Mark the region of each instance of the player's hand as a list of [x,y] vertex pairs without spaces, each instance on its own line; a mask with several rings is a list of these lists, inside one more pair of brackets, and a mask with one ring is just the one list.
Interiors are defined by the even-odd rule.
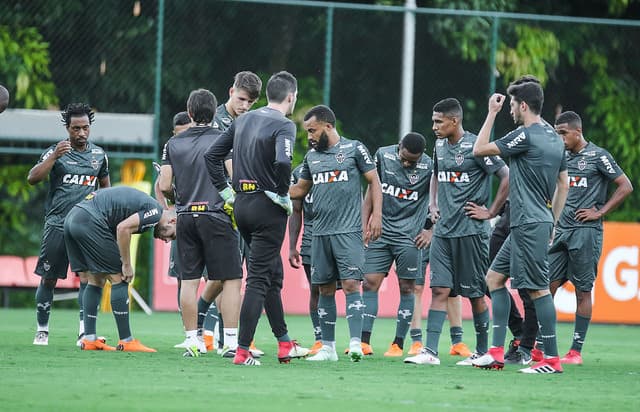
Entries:
[[478,205],[473,202],[467,202],[464,207],[465,210],[465,214],[469,217],[473,219],[482,220],[487,220],[492,218],[492,217],[488,209],[483,205]]
[[368,247],[369,242],[377,240],[381,236],[382,232],[382,221],[381,214],[379,217],[373,214],[369,216],[369,220],[367,223],[364,235],[364,243],[365,247]]
[[57,143],[54,153],[54,155],[56,159],[61,157],[67,153],[71,152],[72,150],[71,144],[68,140],[64,140]]
[[290,265],[294,268],[300,268],[301,266],[301,258],[298,250],[296,249],[290,249],[288,258]]
[[579,222],[583,222],[599,220],[602,216],[602,214],[595,206],[587,209],[580,209],[575,212],[575,217]]
[[237,225],[234,213],[234,210],[232,205],[225,203],[223,207],[224,212],[228,215],[230,216],[233,229],[237,231]]
[[430,244],[432,239],[433,231],[431,230],[422,229],[419,234],[415,237],[414,241],[418,249],[426,249]]
[[264,191],[265,195],[270,199],[277,205],[283,208],[286,212],[289,217],[292,214],[293,208],[292,202],[288,193],[284,196],[281,196],[276,193],[269,191]]
[[235,194],[234,190],[230,187],[227,186],[225,189],[219,192],[221,197],[227,205],[233,205],[235,200]]
[[134,276],[133,269],[131,265],[129,264],[123,264],[122,267],[122,273],[121,277],[123,282],[127,283],[131,282]]
[[430,217],[433,224],[436,224],[437,220],[441,219],[440,218],[440,212],[438,207],[434,205],[430,205],[429,208]]
[[499,93],[494,93],[490,98],[489,100],[488,107],[489,112],[499,113],[503,105],[506,98],[505,95],[503,95]]

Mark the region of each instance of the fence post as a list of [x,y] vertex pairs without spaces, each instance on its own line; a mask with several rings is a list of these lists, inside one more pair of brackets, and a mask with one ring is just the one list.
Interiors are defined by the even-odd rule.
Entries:
[[334,8],[333,6],[329,6],[326,11],[327,13],[326,34],[325,39],[325,66],[324,70],[323,93],[323,103],[328,106],[330,105],[331,86],[332,54],[333,25]]

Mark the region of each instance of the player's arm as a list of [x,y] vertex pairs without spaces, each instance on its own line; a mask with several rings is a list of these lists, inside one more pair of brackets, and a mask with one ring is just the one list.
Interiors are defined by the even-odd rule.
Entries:
[[361,218],[362,222],[363,234],[366,230],[366,227],[372,213],[373,208],[371,194],[367,187],[367,189],[362,203],[361,212]]
[[633,191],[633,186],[626,174],[623,173],[615,179],[613,180],[617,187],[607,202],[599,210],[594,207],[587,209],[580,209],[576,212],[575,216],[578,221],[583,222],[600,219],[609,212],[613,210],[620,205],[625,198]]
[[560,217],[562,210],[564,207],[567,198],[569,187],[569,179],[567,170],[562,170],[558,175],[556,188],[552,202],[552,211],[554,219],[554,226]]
[[312,187],[312,181],[302,178],[300,178],[297,183],[289,187],[289,195],[291,199],[303,199],[308,193]]
[[300,268],[300,255],[297,247],[297,243],[302,225],[302,221],[303,201],[299,199],[292,200],[293,210],[288,222],[289,240],[289,262],[292,267],[296,268]]
[[496,217],[500,212],[505,203],[509,193],[509,170],[506,165],[496,171],[496,175],[500,180],[499,186],[493,202],[489,208],[487,208],[483,205],[478,205],[473,202],[467,202],[464,208],[467,215],[468,216],[474,219],[481,220],[487,220]]
[[484,123],[479,133],[473,149],[474,156],[479,156],[498,155],[501,153],[499,147],[494,143],[489,141],[491,132],[493,128],[497,114],[499,113],[505,100],[505,96],[495,92],[489,99],[488,112]]
[[204,155],[206,165],[211,182],[218,191],[221,192],[228,188],[227,181],[224,170],[224,161],[230,151],[232,150],[235,133],[235,121],[227,130],[222,133],[219,137],[210,147]]
[[34,185],[42,181],[46,180],[57,159],[68,153],[72,150],[70,142],[68,140],[64,140],[57,143],[56,148],[44,154],[36,165],[28,172],[27,180],[29,184]]
[[368,242],[378,239],[382,233],[382,193],[380,180],[376,169],[373,169],[363,174],[368,183],[367,193],[370,197],[371,212],[368,220],[366,223],[366,230],[364,234],[364,244],[368,246]]
[[111,176],[107,175],[102,178],[100,178],[99,183],[99,188],[102,188],[100,189],[111,187],[110,181],[110,177]]
[[125,282],[130,282],[134,275],[131,263],[130,249],[131,235],[137,232],[140,226],[140,218],[138,213],[135,213],[118,224],[116,230],[116,239],[122,263],[122,280]]
[[173,175],[172,166],[167,164],[163,164],[160,169],[160,173],[157,179],[158,187],[164,196],[164,198],[169,200],[173,202],[175,201],[175,196],[173,188]]
[[171,208],[166,198],[163,193],[160,189],[160,176],[159,174],[155,181],[154,186],[154,192],[156,200],[160,203],[163,208],[163,209],[167,209]]
[[440,213],[439,211],[437,195],[438,187],[437,176],[437,172],[435,167],[430,180],[429,199],[429,212],[431,221],[434,225],[440,217]]

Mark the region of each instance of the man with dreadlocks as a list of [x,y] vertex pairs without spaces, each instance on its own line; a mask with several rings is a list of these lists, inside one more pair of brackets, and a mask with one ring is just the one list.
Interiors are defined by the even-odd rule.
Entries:
[[[66,215],[74,206],[96,189],[110,187],[110,182],[107,156],[102,148],[88,141],[90,133],[90,127],[94,119],[94,114],[89,106],[83,103],[71,103],[61,114],[63,123],[68,133],[68,137],[46,149],[35,166],[30,170],[27,179],[29,184],[34,185],[49,178],[49,188],[45,204],[45,221],[39,257],[35,271],[41,278],[36,294],[37,331],[33,343],[35,345],[48,345],[49,319],[54,290],[58,279],[66,279],[69,263],[63,236],[63,226]],[[83,293],[87,284],[87,274],[80,272],[80,288],[78,298],[80,309],[79,343],[84,334],[83,317]]]

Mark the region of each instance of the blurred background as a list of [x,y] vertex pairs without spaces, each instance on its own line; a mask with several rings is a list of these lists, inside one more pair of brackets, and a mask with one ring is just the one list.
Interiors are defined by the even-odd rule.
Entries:
[[[426,135],[430,154],[433,147],[431,117],[433,104],[446,97],[458,97],[465,110],[464,127],[477,134],[486,114],[487,97],[494,91],[505,92],[507,84],[522,74],[536,74],[545,87],[544,118],[551,123],[561,110],[574,110],[583,116],[585,138],[608,149],[636,185],[640,164],[640,11],[640,2],[634,0],[586,1],[462,0],[329,2],[273,0],[256,1],[197,0],[0,0],[0,82],[11,91],[10,109],[0,117],[0,254],[37,255],[40,238],[46,185],[31,187],[26,182],[26,174],[49,144],[36,136],[18,138],[2,132],[4,116],[17,109],[40,109],[58,111],[70,102],[88,102],[96,111],[96,126],[101,120],[100,113],[143,114],[152,116],[153,128],[148,141],[127,144],[126,135],[116,141],[99,142],[110,154],[112,182],[120,181],[125,160],[138,159],[148,166],[142,174],[148,182],[155,178],[150,162],[159,158],[162,146],[171,135],[173,114],[185,109],[188,93],[199,86],[213,91],[220,103],[226,102],[235,72],[252,70],[266,82],[272,73],[287,69],[299,79],[299,102],[293,118],[298,124],[307,109],[317,104],[330,104],[338,117],[340,134],[363,141],[373,153],[379,147],[394,143],[409,129]],[[608,220],[638,221],[640,191],[636,190]],[[142,241],[138,264],[144,270],[149,270],[151,241]],[[514,127],[505,107],[495,128],[498,137]],[[295,163],[299,162],[307,149],[305,134],[299,129]],[[58,119],[49,125],[63,139],[68,134]],[[266,104],[264,93],[255,107]]]

